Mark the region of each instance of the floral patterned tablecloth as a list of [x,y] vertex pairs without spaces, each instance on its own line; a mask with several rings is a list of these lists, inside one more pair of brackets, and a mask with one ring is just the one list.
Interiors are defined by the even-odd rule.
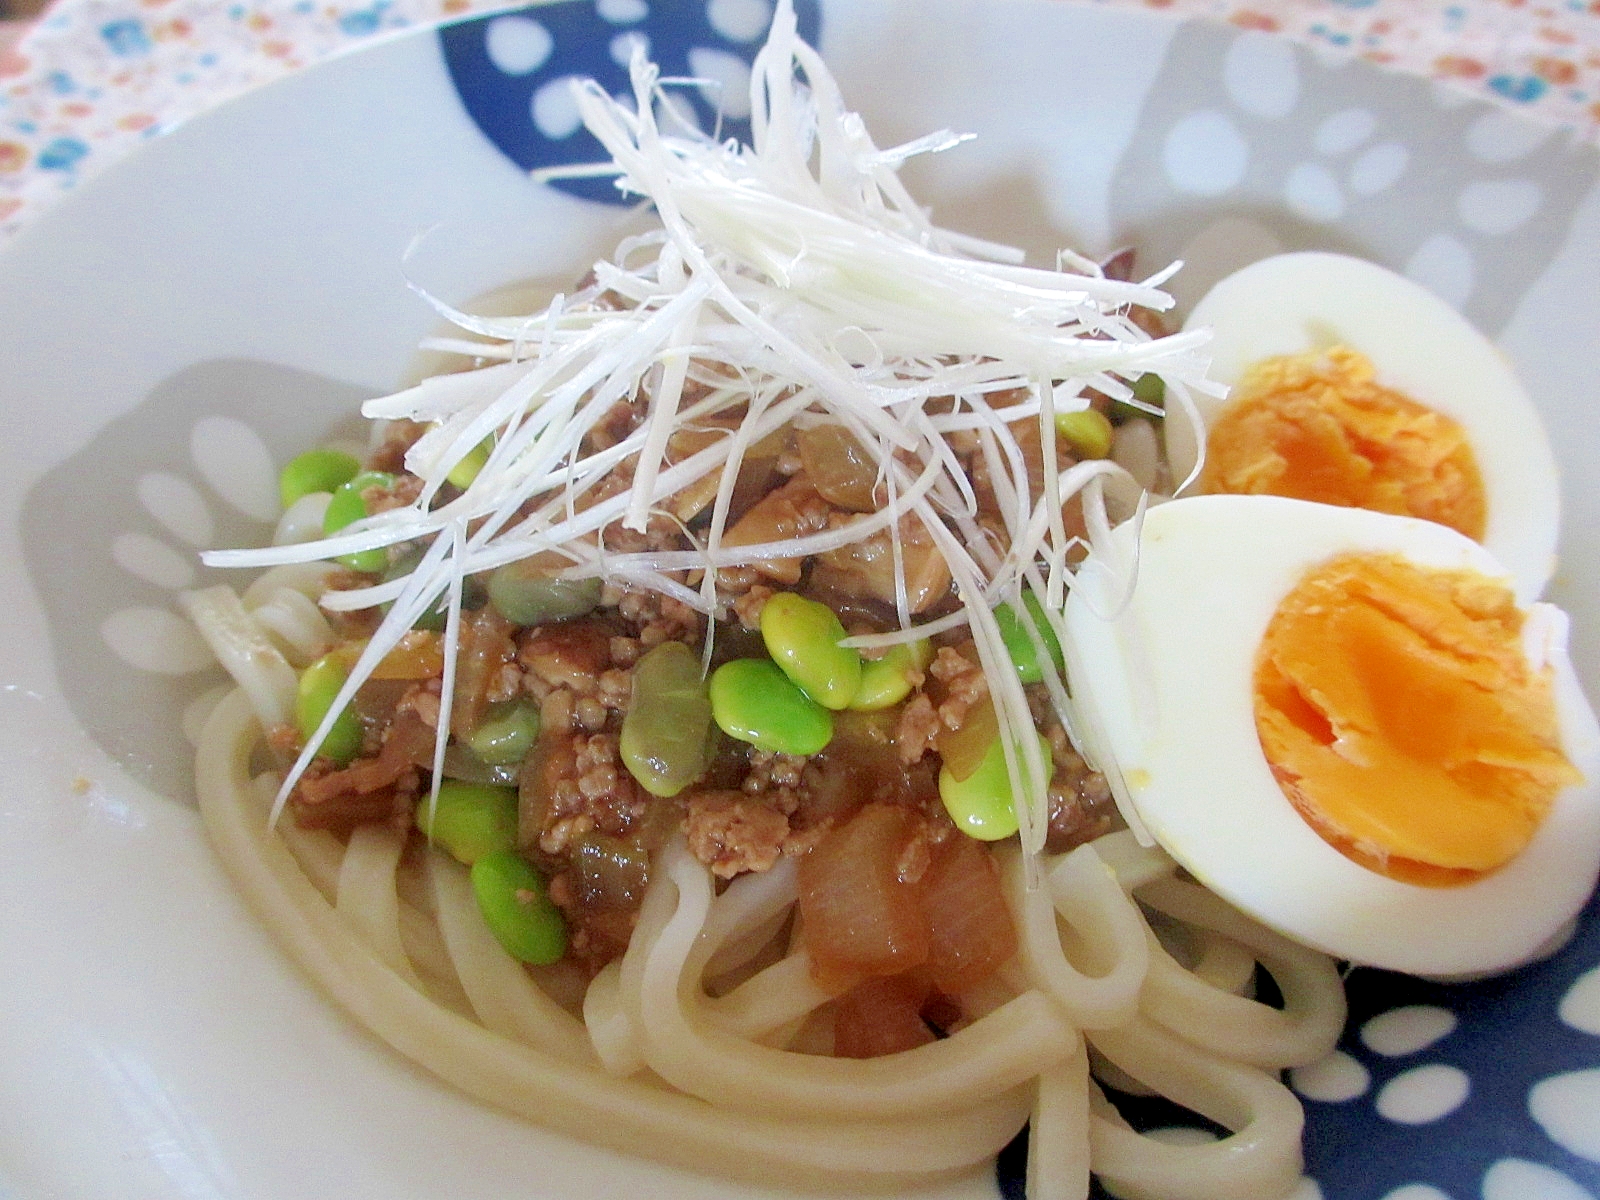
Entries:
[[[146,139],[224,99],[389,31],[507,6],[504,0],[58,0],[13,46],[0,51],[0,240],[14,232],[25,220]],[[1303,41],[1429,76],[1531,111],[1592,138],[1600,131],[1600,0],[1090,0],[1213,16],[1247,28],[1281,31]],[[731,5],[766,6],[769,0],[720,0]]]

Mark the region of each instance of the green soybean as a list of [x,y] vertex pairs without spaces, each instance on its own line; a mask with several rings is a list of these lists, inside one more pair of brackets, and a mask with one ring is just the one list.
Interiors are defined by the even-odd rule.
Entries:
[[513,850],[500,850],[480,857],[471,865],[470,878],[479,909],[492,933],[507,953],[520,961],[536,965],[546,965],[560,960],[566,952],[567,942],[566,924],[558,908],[550,901],[545,881],[538,871]]
[[817,753],[831,741],[833,730],[832,714],[801,691],[771,660],[737,659],[720,666],[710,679],[709,696],[713,718],[718,726],[730,736],[768,752],[801,755]]
[[1133,382],[1132,388],[1135,398],[1145,404],[1155,408],[1164,408],[1165,392],[1164,380],[1158,375],[1153,373],[1145,373]]
[[1110,455],[1113,431],[1110,420],[1102,413],[1092,408],[1079,411],[1055,413],[1055,423],[1057,434],[1070,445],[1080,459],[1104,459]]
[[540,730],[539,710],[532,704],[522,700],[510,700],[490,705],[484,717],[466,738],[468,748],[483,762],[492,766],[502,766],[521,762],[533,747]]
[[[1001,741],[997,736],[975,770],[965,780],[957,780],[948,768],[941,768],[938,783],[940,796],[946,810],[958,828],[976,840],[997,841],[1010,836],[1018,830],[1014,796],[1007,771]],[[1041,735],[1038,739],[1047,771],[1051,762],[1049,743]]]
[[[344,663],[332,655],[327,655],[308,666],[299,676],[295,707],[296,724],[303,742],[310,743],[348,677],[348,670]],[[345,766],[359,754],[363,740],[363,731],[357,715],[347,707],[338,715],[316,752],[341,766]]]
[[925,638],[914,642],[893,645],[880,658],[863,660],[859,688],[848,708],[855,711],[878,711],[892,706],[905,699],[912,689],[911,677],[913,672],[923,670],[932,659],[931,645]]
[[492,434],[481,442],[458,461],[447,474],[447,481],[456,487],[464,490],[470,486],[487,462],[495,443]]
[[[1045,675],[1034,643],[1023,623],[1023,618],[1011,604],[1002,604],[994,613],[1001,635],[1020,680],[1025,684],[1040,683]],[[1023,601],[1029,618],[1054,664],[1057,676],[1064,672],[1064,656],[1055,632],[1048,621],[1042,604],[1030,589],[1024,593]]]
[[425,795],[417,802],[414,821],[419,830],[461,862],[470,866],[487,855],[514,850],[517,836],[518,802],[516,788],[445,780],[440,785],[436,802]]
[[651,795],[671,797],[705,773],[713,744],[713,715],[706,682],[702,679],[700,657],[688,646],[679,642],[665,642],[646,653],[635,665],[630,702],[621,728],[620,751],[622,761],[635,780]]
[[504,565],[490,573],[487,586],[489,603],[507,620],[522,626],[538,625],[583,615],[598,607],[603,584],[596,578],[574,580],[555,578],[524,560]]
[[[383,582],[390,582],[405,579],[418,567],[426,551],[420,544],[411,543],[403,546],[382,572]],[[436,632],[444,632],[448,618],[449,594],[445,592],[413,622],[412,628]],[[462,597],[462,610],[467,611],[479,609],[485,603],[485,588],[478,576],[468,576],[463,580]],[[379,607],[385,615],[393,606],[393,601],[385,601]]]
[[760,630],[768,653],[786,676],[810,698],[827,709],[838,710],[849,707],[860,687],[863,661],[856,650],[838,645],[847,635],[838,617],[827,605],[790,592],[778,592],[767,600],[760,613]]
[[316,448],[299,454],[282,468],[279,479],[280,498],[283,509],[287,509],[306,495],[321,492],[331,492],[355,476],[360,468],[358,461],[348,453],[330,448]]
[[[369,515],[362,493],[372,487],[388,488],[394,484],[395,476],[389,473],[364,471],[338,486],[334,491],[324,518],[324,535],[333,535],[355,522]],[[389,566],[388,552],[384,547],[338,555],[338,561],[353,570],[375,574],[382,572]]]

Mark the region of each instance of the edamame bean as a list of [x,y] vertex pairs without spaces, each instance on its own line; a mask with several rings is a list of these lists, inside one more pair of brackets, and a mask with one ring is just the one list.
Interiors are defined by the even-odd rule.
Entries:
[[1135,398],[1145,404],[1157,408],[1164,408],[1165,388],[1164,381],[1158,374],[1146,373],[1137,378],[1133,383],[1132,388]]
[[924,638],[913,642],[891,646],[880,658],[863,660],[859,688],[849,706],[850,710],[867,712],[882,710],[900,702],[911,692],[911,674],[925,668],[932,659],[931,643]]
[[[1010,836],[1019,829],[1014,800],[1001,742],[997,736],[976,770],[964,780],[957,780],[948,768],[941,768],[938,783],[941,801],[957,827],[969,836],[982,841],[997,841]],[[1036,734],[1047,772],[1052,764],[1049,742]]]
[[[344,662],[332,653],[315,661],[302,672],[298,681],[295,709],[297,727],[303,742],[310,743],[348,677],[348,669]],[[337,717],[316,752],[344,767],[359,754],[363,740],[363,731],[359,719],[348,706]]]
[[517,830],[517,794],[515,788],[445,780],[440,785],[435,803],[426,794],[419,799],[415,813],[415,825],[425,835],[463,863],[470,866],[486,855],[515,850]]
[[715,723],[730,736],[769,752],[806,756],[822,750],[833,737],[832,713],[808,697],[769,659],[737,659],[724,664],[710,677],[709,698]]
[[[425,550],[420,544],[412,543],[403,546],[382,573],[383,582],[389,582],[404,579],[414,571],[424,556]],[[448,619],[449,594],[445,592],[413,622],[412,629],[436,632],[444,632]],[[461,604],[464,612],[478,609],[485,603],[486,595],[484,586],[479,577],[470,575],[463,579]],[[379,607],[385,615],[393,606],[393,601],[385,601]]]
[[[324,535],[333,535],[352,523],[369,515],[362,493],[372,487],[388,488],[394,484],[395,476],[389,473],[364,471],[335,488],[324,518]],[[379,547],[338,556],[338,561],[353,570],[375,574],[384,571],[390,562],[386,548]]]
[[489,602],[506,619],[518,625],[531,626],[567,619],[588,613],[599,605],[603,585],[599,579],[556,579],[525,560],[504,565],[490,573],[487,586]]
[[660,797],[672,797],[703,774],[709,764],[712,741],[712,710],[698,655],[686,644],[670,641],[657,646],[640,658],[634,669],[631,697],[620,735],[620,755],[629,772],[647,792]]
[[[1034,643],[1023,623],[1023,619],[1011,604],[1003,604],[993,613],[1019,679],[1025,684],[1039,683],[1044,679],[1044,672]],[[1030,619],[1053,663],[1058,677],[1064,670],[1064,656],[1055,632],[1046,618],[1043,606],[1032,590],[1024,591],[1023,601]]]
[[306,495],[321,492],[331,492],[354,477],[361,470],[358,461],[348,453],[330,448],[316,448],[299,454],[281,469],[279,482],[281,506],[286,510]]
[[559,961],[567,951],[567,932],[564,919],[558,908],[549,900],[545,879],[513,850],[502,850],[479,857],[471,866],[470,878],[479,909],[492,933],[507,953],[520,961],[536,965],[544,965]]
[[1090,407],[1079,411],[1055,413],[1055,423],[1057,434],[1070,445],[1080,459],[1105,459],[1110,453],[1113,429],[1110,420],[1102,413]]
[[490,705],[484,717],[466,738],[468,747],[481,761],[492,766],[507,765],[521,762],[532,748],[540,729],[539,711],[533,704],[522,700],[510,700]]
[[810,698],[827,709],[837,710],[849,707],[861,684],[862,662],[858,651],[837,644],[847,636],[839,618],[827,605],[790,592],[778,592],[763,605],[759,625],[767,652],[787,677]]
[[464,490],[470,486],[487,462],[495,443],[493,435],[486,438],[459,460],[446,475],[447,481],[456,487]]

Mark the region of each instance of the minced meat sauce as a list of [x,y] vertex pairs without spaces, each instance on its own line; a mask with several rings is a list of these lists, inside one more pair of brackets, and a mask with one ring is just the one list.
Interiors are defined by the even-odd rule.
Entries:
[[[833,827],[870,803],[896,806],[914,815],[923,852],[957,835],[938,791],[939,738],[960,728],[989,692],[974,646],[964,631],[937,637],[926,669],[912,672],[909,696],[881,712],[836,712],[834,738],[810,756],[775,755],[723,736],[701,777],[671,799],[650,795],[628,772],[618,746],[638,660],[669,639],[700,650],[707,634],[705,617],[674,598],[608,585],[598,588],[581,613],[518,625],[469,579],[462,616],[446,775],[516,785],[519,849],[549,880],[549,895],[568,921],[569,955],[594,970],[625,950],[648,879],[650,853],[676,831],[720,880],[770,868],[783,856],[804,855]],[[354,704],[365,730],[361,754],[343,768],[319,757],[298,782],[288,802],[295,821],[343,835],[362,823],[387,821],[410,828],[417,799],[427,793],[441,708],[442,664],[439,633],[419,629],[397,651],[416,654],[411,679],[373,678],[363,685]],[[862,474],[843,429],[769,440],[746,455],[724,539],[730,545],[776,540],[857,520],[875,508],[871,476]],[[713,664],[764,652],[756,629],[762,606],[776,590],[794,591],[829,605],[852,634],[893,630],[895,580],[887,535],[805,560],[785,559],[719,572],[718,583],[731,615],[715,631]],[[1052,747],[1048,849],[1062,850],[1099,836],[1119,824],[1107,785],[1070,747],[1041,684],[1030,687],[1037,723]],[[486,715],[516,701],[537,707],[539,732],[520,764],[492,768],[473,760],[465,742]],[[902,560],[911,610],[921,618],[935,618],[957,606],[942,560],[921,529],[902,526]],[[366,465],[395,475],[394,482],[365,496],[369,513],[414,501],[421,481],[404,471],[405,451],[423,427],[395,421]],[[614,523],[602,535],[611,550],[682,549],[690,545],[678,523],[658,516],[643,534]],[[627,435],[643,415],[643,401],[620,403],[589,435],[586,453]],[[692,528],[708,520],[714,487],[673,496],[674,517]],[[976,445],[953,438],[982,506],[995,504]],[[353,640],[370,635],[382,613],[334,614],[338,634]],[[373,576],[343,571],[331,580],[336,589],[365,586]],[[282,755],[298,749],[293,729],[279,729],[270,741]],[[601,495],[625,491],[631,478],[620,468]],[[1019,441],[1038,458],[1038,435],[1019,425]],[[678,434],[678,453],[693,452],[699,433]],[[404,563],[406,547],[390,550],[391,564]],[[1058,452],[1062,469],[1074,462],[1064,444]]]

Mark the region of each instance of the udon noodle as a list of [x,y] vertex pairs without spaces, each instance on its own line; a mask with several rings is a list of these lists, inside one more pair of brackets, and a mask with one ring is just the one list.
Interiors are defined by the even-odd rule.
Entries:
[[[819,1191],[899,1185],[983,1163],[1030,1123],[1029,1196],[1035,1200],[1085,1196],[1091,1170],[1129,1198],[1235,1200],[1286,1196],[1300,1178],[1302,1109],[1277,1072],[1325,1057],[1344,1024],[1343,991],[1333,962],[1242,918],[1123,831],[1041,863],[1042,886],[1029,889],[1016,852],[1005,865],[1009,896],[1023,930],[1018,958],[970,1004],[983,1015],[950,1036],[924,1047],[872,1060],[841,1060],[784,1048],[794,1029],[832,997],[812,983],[803,951],[770,962],[725,992],[716,989],[762,947],[743,935],[769,926],[794,903],[793,866],[741,877],[717,895],[710,872],[674,842],[665,852],[626,955],[592,980],[575,1014],[568,981],[531,974],[502,951],[478,916],[461,866],[435,848],[420,863],[403,862],[404,833],[367,826],[344,844],[327,832],[266,823],[279,776],[251,771],[261,727],[242,691],[223,700],[206,726],[196,767],[203,817],[228,871],[279,942],[334,1000],[387,1043],[465,1093],[572,1136],[710,1173]],[[1228,1135],[1205,1145],[1172,1144],[1129,1128],[1090,1078],[1091,1052],[1123,1087],[1131,1079],[1226,1128]],[[1259,962],[1283,994],[1281,1010],[1244,995]],[[1154,934],[1143,907],[1187,945],[1187,966]]]
[[[940,136],[889,152],[872,147],[782,4],[752,85],[757,147],[745,158],[703,138],[671,142],[654,123],[662,86],[637,59],[633,110],[588,92],[584,112],[632,188],[654,200],[666,228],[596,267],[596,287],[621,302],[502,322],[450,315],[497,342],[450,346],[492,364],[368,407],[431,425],[409,452],[423,495],[333,538],[211,560],[269,567],[239,598],[225,588],[190,596],[190,611],[240,686],[218,705],[201,734],[196,773],[204,821],[230,875],[290,955],[343,1009],[397,1050],[466,1094],[579,1139],[712,1174],[821,1191],[888,1189],[977,1167],[1028,1127],[1030,1200],[1083,1198],[1093,1172],[1122,1196],[1167,1200],[1272,1200],[1300,1180],[1302,1111],[1279,1072],[1324,1058],[1342,1029],[1345,1005],[1335,964],[1238,915],[1125,828],[1058,852],[1048,847],[1049,746],[1032,737],[1001,736],[1019,833],[992,850],[1018,949],[999,968],[953,986],[953,1017],[926,1044],[864,1058],[834,1057],[826,1017],[848,984],[814,968],[800,908],[798,852],[755,870],[715,871],[676,829],[659,838],[626,946],[618,955],[528,967],[508,954],[480,914],[466,866],[394,820],[368,820],[338,834],[279,817],[342,707],[431,605],[446,607],[434,789],[444,760],[464,592],[473,576],[536,554],[560,552],[563,578],[615,580],[725,620],[718,573],[826,552],[881,533],[899,574],[883,605],[892,627],[855,641],[876,648],[968,630],[1002,731],[1032,730],[1037,707],[1069,738],[1073,719],[1064,680],[1051,669],[1031,696],[1013,677],[991,608],[1031,591],[1058,613],[1075,548],[1108,532],[1107,494],[1138,487],[1110,460],[1056,469],[1050,407],[1086,408],[1089,392],[1137,405],[1129,379],[1158,374],[1180,416],[1205,378],[1192,337],[1150,337],[1127,315],[1133,305],[1167,303],[1156,283],[1124,283],[1069,255],[1075,274],[984,262],[1004,252],[932,228],[893,177],[902,158],[958,140]],[[880,510],[843,526],[739,545],[724,540],[741,453],[793,423],[823,416],[877,453]],[[337,639],[324,609],[358,612],[389,604],[327,715],[286,758],[276,732],[292,721],[297,673]],[[610,521],[639,531],[689,481],[711,481],[692,551],[611,552],[597,538]],[[1131,1128],[1105,1091],[1159,1094],[1221,1128],[1215,1141],[1183,1144]],[[921,528],[947,562],[960,603],[919,623],[905,578],[906,528]],[[424,547],[408,576],[330,591],[324,558],[408,544]],[[615,444],[579,453],[583,427],[651,372],[650,417]],[[686,461],[666,455],[676,418],[712,420],[733,403],[741,418]],[[1029,493],[1016,422],[1040,429],[1045,496]],[[477,477],[449,492],[441,481],[492,435]],[[983,461],[992,526],[981,525],[966,462]],[[630,488],[612,496],[599,485],[631,454]],[[1083,528],[1066,528],[1062,503],[1082,491]],[[806,200],[763,189],[782,175]],[[1026,629],[1036,651],[1058,619]],[[1254,998],[1263,972],[1282,1005]],[[967,461],[950,450],[956,436],[971,436]],[[762,179],[722,177],[755,166]]]

